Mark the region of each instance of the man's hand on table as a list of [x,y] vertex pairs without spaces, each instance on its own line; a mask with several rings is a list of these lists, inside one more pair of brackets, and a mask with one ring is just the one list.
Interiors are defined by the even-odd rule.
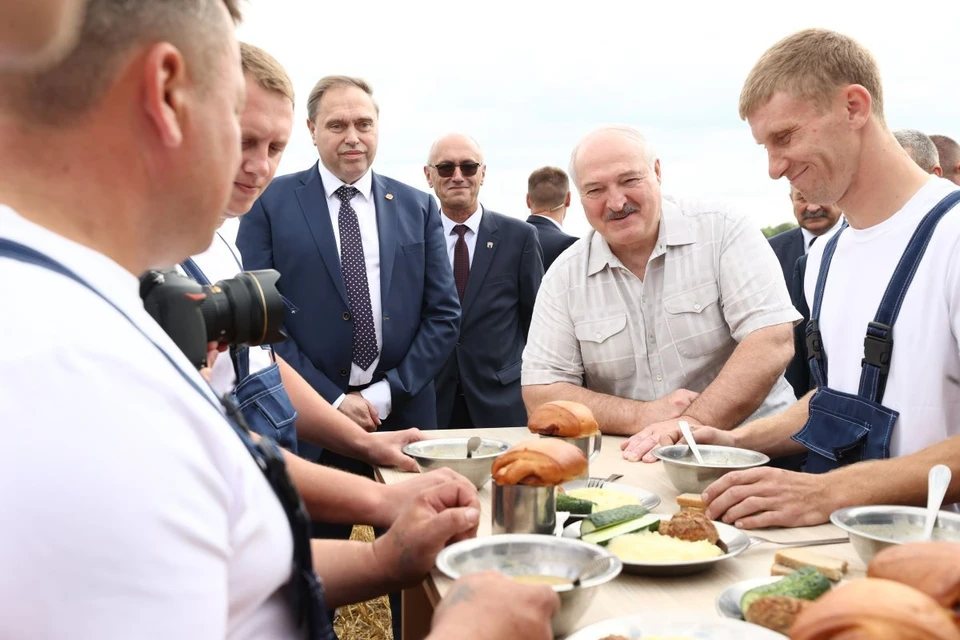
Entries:
[[552,640],[551,618],[560,608],[559,596],[549,586],[521,584],[499,573],[490,571],[468,575],[458,580],[439,604],[433,618],[432,631],[427,640],[457,640],[461,639],[482,640],[500,640],[504,638],[522,638],[526,640]]
[[367,431],[371,432],[375,431],[381,424],[377,410],[371,403],[358,392],[352,392],[346,394],[337,409]]
[[415,460],[402,452],[402,448],[406,445],[423,439],[422,433],[419,429],[414,428],[401,431],[389,432],[371,433],[366,439],[365,461],[373,466],[386,467],[392,467],[409,472],[418,472],[418,467]]
[[623,459],[633,462],[641,460],[649,463],[659,461],[651,452],[655,448],[661,445],[665,446],[675,444],[680,440],[681,436],[679,425],[679,419],[687,421],[692,427],[699,424],[695,419],[684,415],[682,418],[668,420],[650,425],[632,436],[621,445]]
[[448,544],[476,536],[480,514],[480,506],[475,488],[464,479],[452,478],[418,493],[396,519],[387,532],[373,542],[373,551],[389,583],[400,586],[408,586],[420,582],[434,565],[436,556]]
[[411,507],[416,499],[425,491],[444,484],[451,483],[456,484],[460,489],[458,495],[459,503],[453,506],[479,508],[478,492],[472,483],[461,475],[447,468],[440,468],[394,484],[381,486],[380,505],[374,517],[373,526],[385,528],[391,527],[405,511]]
[[811,526],[826,523],[831,513],[842,506],[834,494],[835,487],[830,481],[829,474],[808,474],[767,467],[760,467],[727,473],[708,487],[703,494],[703,500],[709,506],[705,514],[712,520],[720,520],[744,529],[752,529],[778,526],[789,527]]
[[661,398],[646,403],[644,407],[643,420],[651,427],[658,423],[681,417],[700,394],[686,389],[678,389]]

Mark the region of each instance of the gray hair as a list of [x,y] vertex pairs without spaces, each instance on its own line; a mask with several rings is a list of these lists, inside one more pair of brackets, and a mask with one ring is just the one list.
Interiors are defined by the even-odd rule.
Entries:
[[929,136],[920,131],[913,129],[901,129],[893,132],[898,142],[907,152],[919,167],[928,173],[932,173],[934,168],[939,166],[939,156],[937,148]]
[[576,172],[576,163],[578,152],[585,142],[602,133],[614,133],[640,146],[643,150],[645,160],[652,169],[657,158],[656,153],[643,134],[635,128],[625,125],[609,125],[595,129],[582,138],[574,148],[571,154],[568,171],[571,180],[579,192],[579,184]]
[[935,134],[930,136],[930,138],[936,146],[941,166],[945,178],[952,180],[955,176],[958,163],[960,163],[960,145],[955,141],[949,137],[942,135]]
[[124,58],[136,47],[158,41],[170,42],[183,52],[191,66],[191,71],[201,77],[201,87],[208,87],[214,66],[211,60],[235,36],[223,27],[222,12],[225,8],[235,23],[240,19],[238,0],[91,0],[87,6],[77,43],[68,56],[55,66],[38,73],[7,74],[0,76],[0,105],[28,121],[60,126],[65,122],[75,121],[90,110],[101,98],[121,68]]

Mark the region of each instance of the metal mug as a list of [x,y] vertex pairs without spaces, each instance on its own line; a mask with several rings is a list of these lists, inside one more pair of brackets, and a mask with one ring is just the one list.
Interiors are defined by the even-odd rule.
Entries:
[[493,483],[492,488],[492,534],[527,533],[554,535],[556,528],[556,486],[501,485]]
[[[601,432],[598,431],[591,435],[573,438],[545,435],[541,434],[540,438],[557,438],[575,446],[583,452],[587,459],[588,463],[593,461],[599,454],[601,450],[602,438]],[[580,476],[576,479],[589,477],[589,463],[587,470]]]

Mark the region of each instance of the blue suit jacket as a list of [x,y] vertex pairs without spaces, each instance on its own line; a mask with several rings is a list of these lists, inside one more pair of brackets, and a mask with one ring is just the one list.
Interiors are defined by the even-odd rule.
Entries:
[[463,426],[450,424],[457,383],[461,385],[471,420],[476,427],[526,426],[527,414],[522,400],[520,381],[521,358],[530,324],[536,295],[544,272],[540,248],[535,229],[523,221],[484,209],[482,215],[463,304],[460,337],[452,354],[437,377],[437,412],[441,428]]
[[[431,196],[402,183],[376,174],[371,179],[379,234],[383,345],[373,381],[388,380],[392,396],[392,411],[381,429],[437,428],[433,378],[451,352],[458,335],[460,308],[443,236],[437,205]],[[348,389],[352,357],[353,323],[328,206],[317,165],[305,171],[276,178],[241,221],[237,241],[246,270],[270,268],[280,271],[278,290],[298,309],[286,318],[287,341],[276,345],[276,352],[292,366],[331,404]]]
[[544,266],[544,271],[548,270],[550,266],[560,254],[577,241],[577,237],[567,234],[557,227],[552,220],[542,215],[533,214],[527,218],[527,222],[535,227],[538,233],[538,239],[542,249]]
[[794,305],[803,316],[803,321],[794,327],[794,339],[795,353],[793,358],[786,368],[785,376],[799,399],[811,389],[805,338],[805,328],[809,315],[803,290],[803,282],[806,260],[802,231],[798,227],[773,236],[769,241],[781,264],[786,284]]

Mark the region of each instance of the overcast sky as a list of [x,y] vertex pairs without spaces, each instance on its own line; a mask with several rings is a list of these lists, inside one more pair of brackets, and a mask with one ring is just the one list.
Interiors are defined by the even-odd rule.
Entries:
[[[958,57],[960,3],[889,3],[890,11],[866,1],[748,2],[617,2],[601,0],[568,3],[495,0],[405,2],[373,0],[334,3],[327,0],[247,0],[240,38],[265,48],[283,64],[294,79],[298,110],[293,136],[277,175],[306,169],[318,159],[306,127],[306,99],[314,81],[327,74],[358,75],[368,80],[381,107],[380,142],[374,170],[427,191],[422,169],[431,141],[450,130],[473,135],[484,149],[487,172],[480,199],[490,210],[525,218],[526,178],[533,169],[550,164],[566,169],[571,149],[584,133],[603,123],[627,123],[644,130],[661,159],[665,193],[719,200],[751,216],[761,226],[792,220],[787,183],[767,177],[766,157],[736,113],[742,81],[762,51],[792,31],[815,26],[835,29],[857,38],[876,55],[883,75],[887,120],[892,128],[911,127],[960,139],[960,79]],[[566,227],[581,236],[588,228],[575,192]]]

